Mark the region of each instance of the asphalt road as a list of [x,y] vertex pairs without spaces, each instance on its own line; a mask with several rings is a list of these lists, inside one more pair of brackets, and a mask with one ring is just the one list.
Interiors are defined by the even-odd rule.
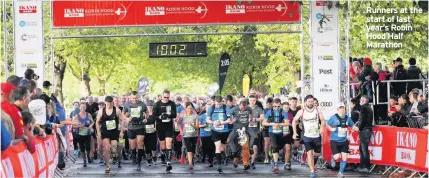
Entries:
[[[255,169],[244,171],[242,164],[237,168],[233,168],[232,164],[223,167],[224,172],[220,174],[217,172],[215,167],[209,169],[208,164],[196,163],[193,171],[188,170],[187,165],[182,165],[177,162],[172,162],[173,169],[170,174],[165,172],[165,167],[159,164],[149,167],[145,164],[142,165],[142,171],[136,171],[136,166],[133,166],[130,161],[125,161],[121,169],[117,168],[117,165],[112,165],[110,174],[105,174],[105,168],[104,164],[99,164],[97,160],[94,164],[88,164],[88,167],[83,167],[82,159],[78,159],[75,164],[69,161],[68,160],[66,168],[63,172],[65,177],[128,177],[172,177],[176,178],[201,177],[235,177],[258,178],[265,177],[263,178],[272,177],[309,177],[309,169],[305,166],[299,165],[295,162],[292,166],[292,171],[284,171],[283,166],[278,167],[280,170],[278,174],[271,173],[271,165],[257,164]],[[318,177],[337,177],[337,172],[325,169],[326,170],[318,170]],[[360,174],[353,172],[345,172],[345,177],[381,177],[377,175]]]

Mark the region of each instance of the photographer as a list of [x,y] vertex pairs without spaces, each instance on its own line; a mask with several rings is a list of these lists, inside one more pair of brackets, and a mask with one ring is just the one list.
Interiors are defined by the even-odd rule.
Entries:
[[28,86],[30,81],[33,80],[37,81],[39,78],[40,77],[36,74],[35,73],[33,69],[29,68],[25,71],[24,76],[24,80],[23,78],[20,82],[20,86]]

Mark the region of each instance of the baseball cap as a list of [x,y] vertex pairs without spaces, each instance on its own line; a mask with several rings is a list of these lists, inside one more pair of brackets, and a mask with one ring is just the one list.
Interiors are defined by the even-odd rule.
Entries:
[[113,97],[111,96],[106,96],[105,98],[105,102],[113,102]]
[[36,121],[35,123],[39,125],[44,125],[46,122],[46,102],[41,99],[35,99],[37,100],[33,100],[28,104],[28,108],[31,114],[32,114]]
[[345,107],[345,104],[343,103],[339,103],[337,107],[337,108],[344,107]]
[[48,81],[44,81],[43,83],[43,87],[46,88],[50,87],[51,86],[53,85]]
[[1,90],[2,94],[7,94],[7,95],[11,93],[14,89],[15,89],[17,88],[13,85],[9,83],[5,82],[4,82],[2,83],[1,84]]

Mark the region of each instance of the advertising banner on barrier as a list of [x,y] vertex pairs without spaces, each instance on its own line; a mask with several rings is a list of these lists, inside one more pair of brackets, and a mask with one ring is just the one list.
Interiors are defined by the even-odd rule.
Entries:
[[339,69],[340,64],[339,47],[339,33],[338,12],[338,8],[334,7],[330,9],[321,1],[310,1],[311,11],[311,24],[312,58],[311,56],[313,95],[318,99],[321,112],[326,116],[330,116],[336,113],[336,106],[340,100],[339,95],[340,91],[339,90],[340,86],[339,79],[340,74]]
[[32,68],[39,77],[38,81],[39,81],[38,85],[42,86],[42,82],[44,81],[44,66],[43,43],[43,23],[42,0],[25,1],[27,0],[14,0],[14,27],[15,57],[15,75],[22,77],[24,77],[24,74],[27,68]]
[[[383,126],[374,127],[369,146],[370,158],[372,164],[391,166],[395,166],[407,169],[428,173],[428,130],[422,129]],[[351,132],[350,129],[348,133],[349,147],[349,153],[348,162],[353,163],[360,163],[360,158],[359,146],[360,142],[359,137],[359,132]],[[326,161],[330,161],[332,153],[331,151],[329,138],[330,134],[329,130],[325,130],[323,138],[323,156]]]
[[54,27],[62,28],[73,27],[89,27],[114,26],[173,25],[196,24],[200,25],[209,24],[228,24],[251,23],[291,23],[300,21],[300,5],[298,2],[284,1],[254,1],[250,2],[244,1],[239,5],[234,1],[209,1],[205,0],[201,1],[61,1],[53,1],[53,23]]
[[1,177],[46,177],[48,178],[53,177],[58,163],[58,145],[56,137],[54,135],[50,135],[45,138],[35,137],[35,142],[36,150],[34,153],[30,153],[27,148],[24,142],[22,142],[16,145],[8,147],[7,149],[1,152],[2,169],[0,169],[1,173]]

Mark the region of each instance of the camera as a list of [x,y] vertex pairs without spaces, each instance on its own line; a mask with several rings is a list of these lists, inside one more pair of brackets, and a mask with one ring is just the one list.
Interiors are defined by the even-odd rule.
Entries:
[[37,74],[33,74],[32,77],[33,80],[38,80],[40,78]]

